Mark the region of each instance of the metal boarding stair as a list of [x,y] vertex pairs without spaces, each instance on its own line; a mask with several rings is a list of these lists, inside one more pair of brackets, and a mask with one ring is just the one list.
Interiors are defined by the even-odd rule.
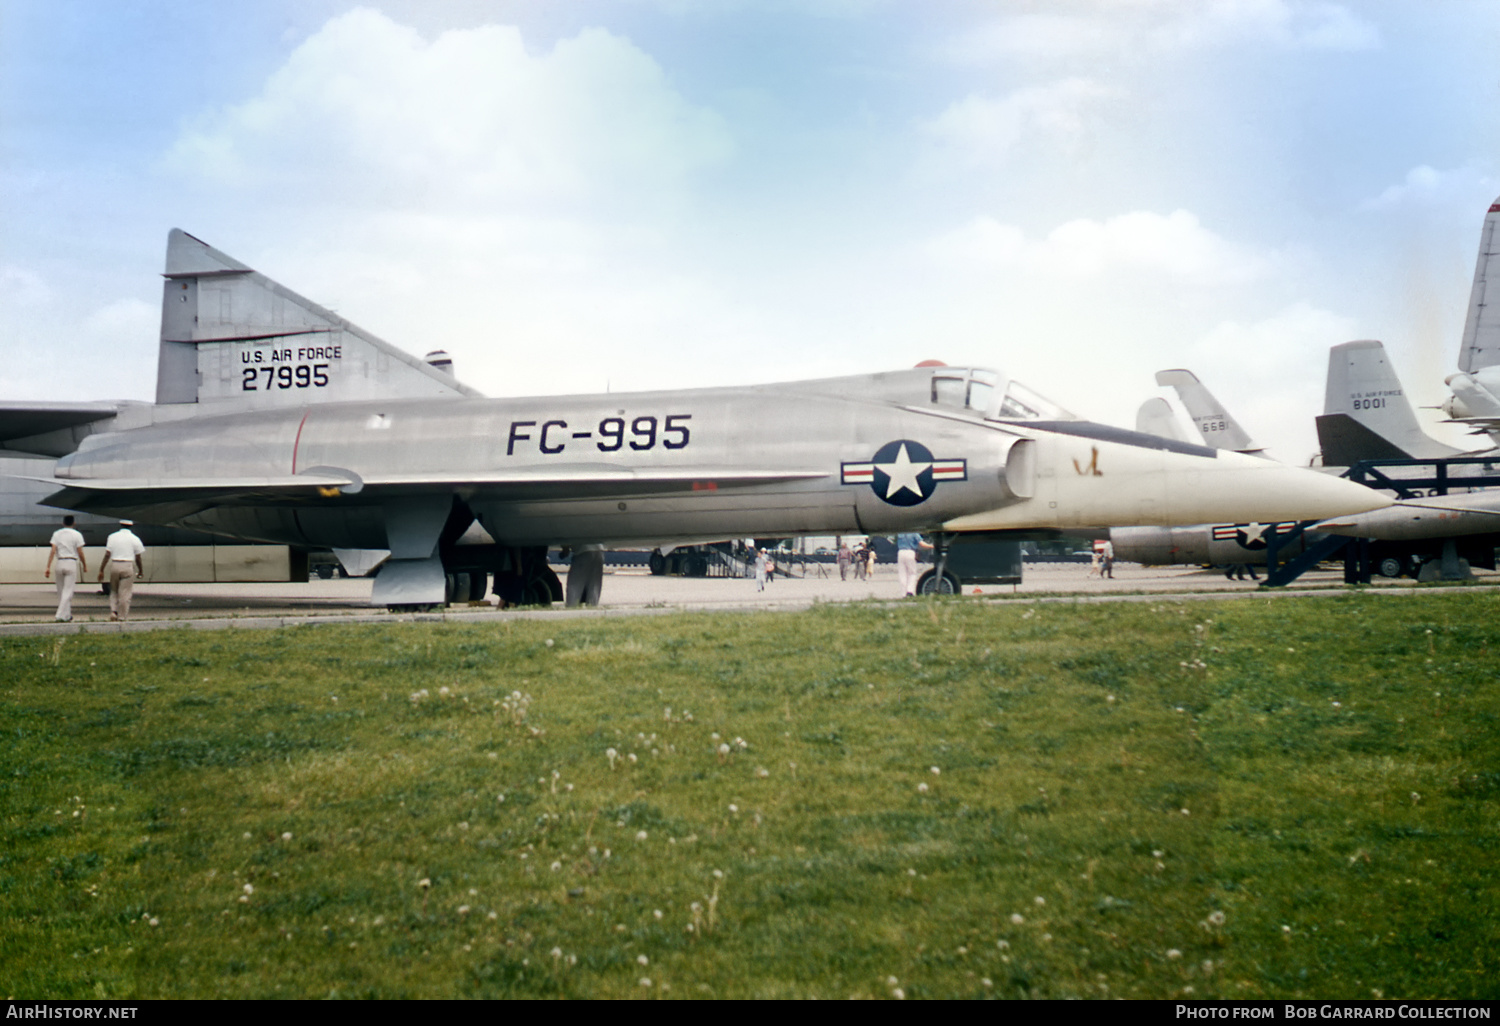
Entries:
[[[1299,555],[1286,563],[1278,565],[1274,564],[1274,554],[1268,552],[1268,571],[1262,587],[1280,587],[1289,584],[1320,563],[1333,557],[1357,539],[1338,535],[1325,535]],[[1301,523],[1294,532],[1283,537],[1288,540],[1304,531],[1313,521]],[[1346,567],[1346,581],[1348,576]]]

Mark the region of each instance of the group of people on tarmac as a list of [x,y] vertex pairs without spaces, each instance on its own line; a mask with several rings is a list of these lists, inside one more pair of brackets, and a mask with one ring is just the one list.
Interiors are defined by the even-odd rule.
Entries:
[[[120,527],[108,537],[96,580],[103,582],[108,573],[111,621],[128,621],[134,583],[144,572],[143,559],[144,545],[132,531],[133,520],[120,520]],[[74,527],[75,518],[69,514],[63,518],[63,526],[52,535],[44,578],[52,577],[57,588],[58,603],[55,618],[59,623],[73,620],[72,601],[80,575],[88,571],[84,536]]]
[[847,541],[840,540],[836,558],[841,580],[847,580],[851,567],[856,580],[864,580],[873,575],[876,559],[875,549],[867,540],[861,541],[852,549]]

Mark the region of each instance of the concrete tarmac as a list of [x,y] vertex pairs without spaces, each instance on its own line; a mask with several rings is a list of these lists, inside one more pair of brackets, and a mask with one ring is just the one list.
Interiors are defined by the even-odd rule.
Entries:
[[[642,569],[606,572],[600,609],[593,610],[498,610],[493,598],[483,603],[454,605],[439,613],[393,614],[369,605],[371,579],[314,580],[307,583],[137,584],[129,624],[110,622],[108,600],[92,582],[77,589],[72,623],[55,623],[55,590],[49,582],[0,586],[0,636],[88,632],[108,633],[180,627],[200,629],[259,628],[315,623],[387,623],[397,621],[480,621],[498,618],[647,615],[683,610],[797,610],[820,603],[867,600],[900,601],[901,593],[894,566],[880,566],[871,579],[839,581],[836,569],[806,578],[778,578],[760,591],[753,579],[654,577]],[[1116,564],[1114,579],[1094,576],[1088,564],[1027,564],[1024,583],[1017,586],[968,586],[964,594],[1048,601],[1112,601],[1219,598],[1343,593],[1342,572],[1326,569],[1309,573],[1289,588],[1261,591],[1254,582],[1226,580],[1222,571]],[[1476,570],[1473,584],[1423,585],[1419,590],[1500,586],[1500,574]],[[1374,590],[1392,594],[1417,591],[1415,581],[1375,579]]]

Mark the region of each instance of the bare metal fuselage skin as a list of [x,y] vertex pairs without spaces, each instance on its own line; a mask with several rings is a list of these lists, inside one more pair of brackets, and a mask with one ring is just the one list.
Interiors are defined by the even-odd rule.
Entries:
[[[303,546],[388,547],[386,512],[391,502],[441,489],[461,499],[498,543],[511,546],[627,543],[661,539],[749,537],[770,534],[876,532],[935,527],[951,517],[1000,506],[1015,498],[1005,484],[1006,455],[1020,435],[974,413],[906,408],[886,400],[828,394],[850,380],[768,387],[526,399],[405,400],[341,403],[223,415],[94,438],[58,465],[59,484],[126,479],[159,485],[154,512],[181,525],[261,541]],[[365,488],[236,495],[232,503],[170,492],[173,482],[212,479],[252,481],[291,478],[319,468],[353,471]],[[884,445],[911,439],[932,455],[907,488],[874,487],[872,472],[845,481],[844,465],[868,466]],[[139,489],[95,496],[85,505],[150,514]],[[906,460],[922,463],[915,444]]]

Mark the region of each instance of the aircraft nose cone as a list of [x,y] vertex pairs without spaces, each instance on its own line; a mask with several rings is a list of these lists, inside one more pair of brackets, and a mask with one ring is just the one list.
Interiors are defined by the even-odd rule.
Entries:
[[1236,517],[1240,520],[1268,521],[1279,520],[1320,520],[1381,509],[1392,505],[1395,500],[1363,485],[1332,475],[1235,454],[1221,453],[1219,458],[1234,457],[1229,461],[1237,470],[1256,470],[1255,474],[1233,475],[1241,479],[1237,489],[1246,511]]

